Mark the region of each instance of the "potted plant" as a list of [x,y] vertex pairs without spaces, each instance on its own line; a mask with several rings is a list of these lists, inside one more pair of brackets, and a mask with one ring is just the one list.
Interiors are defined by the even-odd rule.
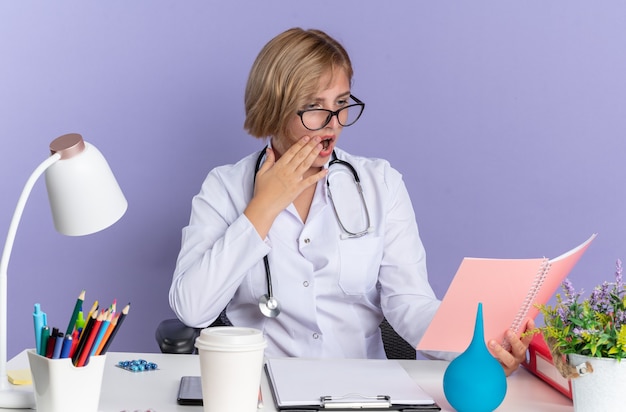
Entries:
[[534,332],[541,332],[551,351],[555,365],[564,377],[572,379],[572,389],[575,412],[622,410],[626,404],[626,360],[622,362],[626,355],[626,291],[622,276],[622,262],[617,260],[614,282],[605,282],[595,287],[588,296],[583,297],[583,291],[576,291],[568,278],[562,284],[563,294],[556,294],[556,305],[538,305],[544,319],[544,325],[537,328]]

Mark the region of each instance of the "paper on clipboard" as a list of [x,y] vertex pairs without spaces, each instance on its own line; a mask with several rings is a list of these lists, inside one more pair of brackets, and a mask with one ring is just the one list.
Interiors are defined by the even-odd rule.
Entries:
[[278,410],[305,407],[315,410],[324,410],[324,400],[337,402],[332,408],[337,410],[339,404],[350,404],[350,408],[358,408],[357,404],[366,404],[371,406],[371,402],[380,402],[386,399],[391,403],[386,408],[393,410],[401,410],[408,406],[422,406],[428,410],[440,410],[433,398],[429,395],[414,381],[396,360],[361,359],[324,359],[302,358],[268,358],[266,365],[269,380]]

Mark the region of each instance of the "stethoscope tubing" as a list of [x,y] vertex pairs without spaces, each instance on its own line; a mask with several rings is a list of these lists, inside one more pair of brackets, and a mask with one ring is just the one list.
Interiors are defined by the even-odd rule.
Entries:
[[[355,168],[348,162],[338,159],[333,149],[332,158],[329,163],[329,167],[335,164],[340,164],[348,168],[353,175],[355,183],[364,206],[367,218],[367,230],[354,233],[347,230],[342,223],[337,211],[332,200],[329,181],[327,179],[327,185],[333,208],[335,214],[341,229],[346,233],[345,238],[353,238],[363,236],[371,231],[369,213],[364,197],[358,174]],[[278,316],[280,312],[280,306],[278,301],[273,294],[273,289],[268,254],[263,257],[266,276],[267,290],[267,295],[262,295],[259,299],[259,309],[264,316],[271,318]],[[265,155],[268,146],[261,150],[256,161],[253,180],[253,192],[256,181],[256,176],[260,168],[261,163]]]

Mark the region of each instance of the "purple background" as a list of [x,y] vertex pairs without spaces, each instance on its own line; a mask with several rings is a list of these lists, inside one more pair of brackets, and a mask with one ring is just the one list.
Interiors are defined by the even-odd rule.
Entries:
[[77,132],[105,154],[129,201],[129,210],[117,225],[84,239],[64,237],[53,230],[43,178],[36,184],[21,221],[9,269],[9,357],[33,345],[32,304],[40,301],[51,323],[64,329],[79,291],[87,289],[86,307],[96,299],[105,306],[117,298],[118,308],[131,301],[132,309],[111,350],[158,352],[153,333],[160,320],[171,316],[167,294],[180,243],[180,230],[189,220],[190,202],[209,169],[220,164],[233,162],[263,145],[243,132],[243,92],[250,65],[263,44],[279,32],[294,26],[323,28],[346,45],[355,66],[353,93],[368,104],[360,123],[344,131],[339,146],[355,153],[386,158],[405,175],[427,251],[431,282],[441,298],[463,257],[556,257],[598,231],[599,236],[570,276],[577,287],[589,288],[612,277],[616,259],[626,257],[624,188],[626,144],[626,3],[622,1],[397,1],[393,2],[331,1],[88,1],[25,1],[0,1],[0,137],[4,154],[0,163],[0,234],[3,242],[17,199],[29,174],[48,154],[48,143],[64,133]]

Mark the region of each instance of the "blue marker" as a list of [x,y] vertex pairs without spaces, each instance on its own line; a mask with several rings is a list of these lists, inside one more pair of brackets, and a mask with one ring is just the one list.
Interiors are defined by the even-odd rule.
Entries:
[[47,314],[41,310],[41,307],[39,303],[36,303],[34,306],[33,318],[37,353],[41,355],[41,347],[42,333],[43,327],[47,325]]
[[67,334],[63,340],[63,343],[60,355],[60,358],[69,358],[73,342],[73,339],[71,335]]
[[56,336],[55,344],[53,350],[52,359],[59,359],[61,355],[63,343],[64,343],[64,336],[62,332],[58,332]]

